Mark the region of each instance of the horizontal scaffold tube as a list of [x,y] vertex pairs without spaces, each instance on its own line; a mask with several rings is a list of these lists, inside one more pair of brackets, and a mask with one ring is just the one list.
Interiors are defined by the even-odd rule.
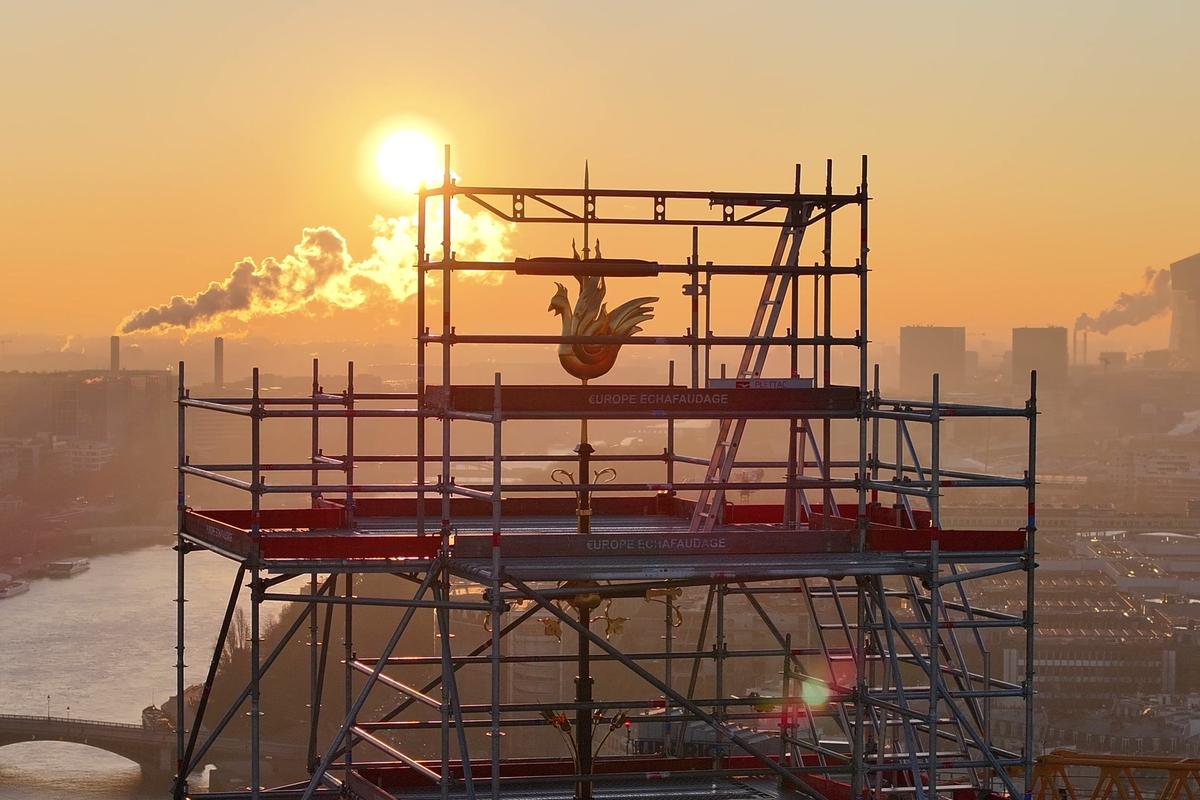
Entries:
[[809,346],[813,345],[858,346],[864,343],[860,337],[807,336],[764,336],[756,337],[732,335],[688,336],[665,336],[567,335],[501,334],[493,335],[471,334],[425,334],[420,337],[421,342],[435,344],[447,342],[451,344],[620,344],[624,346],[697,345],[788,345]]
[[[800,276],[825,275],[858,275],[863,270],[856,266],[787,265],[735,264],[669,264],[653,262],[643,263],[657,273],[725,275],[796,275]],[[467,261],[456,259],[450,262],[451,269],[455,271],[519,271],[539,266],[545,262],[515,261]],[[586,270],[591,262],[578,262],[563,259],[567,268],[561,271],[539,271],[539,274],[569,275]],[[446,262],[428,262],[421,267],[433,271],[444,269]],[[588,270],[589,275],[601,275],[607,262],[599,261],[595,262],[595,272]],[[574,270],[570,270],[570,265],[580,265]],[[632,262],[635,267],[644,262]]]
[[[798,489],[807,488],[856,489],[859,483],[852,478],[824,480],[817,478],[797,478],[790,481],[769,482],[765,481],[749,482],[621,483],[589,484],[588,489],[593,492],[652,491],[695,491],[705,489]],[[455,489],[472,489],[483,492],[473,486],[430,484],[420,486],[412,484],[280,484],[262,486],[261,492],[271,494],[345,493],[350,490],[356,494],[369,493],[413,493],[420,491],[430,494],[446,491],[453,494]],[[502,492],[522,493],[578,491],[583,485],[575,483],[550,484],[503,484]],[[486,499],[492,499],[488,492]]]

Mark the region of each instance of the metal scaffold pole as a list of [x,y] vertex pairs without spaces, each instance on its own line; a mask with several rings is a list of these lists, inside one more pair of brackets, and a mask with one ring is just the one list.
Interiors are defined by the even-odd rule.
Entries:
[[175,800],[181,800],[187,780],[185,741],[185,732],[188,728],[185,716],[185,667],[185,605],[186,601],[185,582],[185,560],[187,544],[184,538],[186,502],[186,475],[183,468],[186,464],[186,407],[183,403],[187,393],[184,361],[179,361],[178,367],[177,414],[178,436],[177,493],[177,531],[175,548],[177,556],[176,635],[176,701],[175,705],[176,759],[176,775],[174,789]]
[[1023,621],[1025,632],[1025,671],[1023,685],[1024,715],[1024,793],[1026,800],[1031,796],[1034,777],[1034,735],[1035,715],[1034,710],[1036,663],[1035,617],[1036,581],[1036,486],[1037,388],[1037,370],[1030,373],[1030,393],[1026,408],[1028,423],[1028,464],[1025,476],[1028,512],[1024,561],[1026,579],[1026,607]]
[[490,670],[491,695],[490,730],[490,757],[491,795],[494,800],[500,796],[502,744],[501,693],[501,622],[504,609],[501,574],[502,510],[501,500],[502,460],[502,382],[501,373],[497,372],[494,377],[492,522],[491,567],[492,572],[490,621],[491,635]]

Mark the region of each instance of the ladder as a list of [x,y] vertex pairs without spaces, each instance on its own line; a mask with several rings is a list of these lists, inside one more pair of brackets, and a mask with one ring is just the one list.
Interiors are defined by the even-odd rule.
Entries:
[[[801,244],[813,207],[807,204],[790,213],[790,223],[781,229],[771,266],[780,270],[767,273],[746,345],[736,375],[738,379],[759,378],[765,366],[770,345],[754,340],[773,337],[788,292],[789,284],[787,268],[797,266]],[[745,429],[746,419],[721,418],[714,448],[703,481],[706,486],[700,493],[689,524],[689,534],[705,534],[711,532],[721,516],[725,497],[724,484],[728,482]]]

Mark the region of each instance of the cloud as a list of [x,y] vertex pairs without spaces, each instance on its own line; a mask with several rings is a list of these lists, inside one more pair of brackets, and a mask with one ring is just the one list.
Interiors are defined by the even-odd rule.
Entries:
[[[370,304],[403,303],[417,292],[415,263],[418,226],[414,217],[376,217],[372,224],[373,237],[371,254],[358,262],[352,257],[345,237],[332,227],[305,228],[293,251],[280,259],[266,258],[258,262],[248,258],[237,263],[227,277],[190,296],[176,295],[167,302],[132,312],[119,326],[122,333],[175,328],[196,329],[212,328],[229,319],[248,320],[257,317],[331,308],[354,309]],[[509,256],[508,239],[512,226],[486,213],[470,214],[452,205],[453,249],[459,258],[466,260],[504,260]],[[499,282],[502,272],[459,272],[462,279]],[[428,230],[440,241],[441,212],[428,214]],[[442,258],[439,247],[428,249],[434,259]]]

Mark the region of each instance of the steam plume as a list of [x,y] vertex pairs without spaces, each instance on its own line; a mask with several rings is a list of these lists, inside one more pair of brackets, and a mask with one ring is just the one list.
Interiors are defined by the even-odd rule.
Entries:
[[1085,313],[1079,316],[1075,324],[1075,330],[1093,331],[1104,334],[1122,326],[1140,324],[1168,310],[1170,299],[1170,273],[1168,269],[1149,269],[1145,272],[1143,290],[1134,293],[1122,292],[1112,305],[1098,313],[1095,317]]
[[1184,412],[1182,420],[1178,423],[1168,432],[1168,436],[1188,436],[1193,435],[1200,431],[1200,409]]
[[[417,276],[415,266],[417,227],[414,217],[375,218],[372,224],[374,235],[371,255],[360,261],[353,260],[345,239],[337,230],[326,226],[304,229],[299,243],[282,259],[266,258],[258,262],[248,258],[236,264],[227,277],[190,296],[176,295],[168,302],[134,312],[119,325],[122,333],[177,327],[204,329],[228,318],[245,320],[260,316],[334,308],[351,309],[370,303],[400,303],[416,293]],[[453,205],[452,209],[453,249],[460,258],[475,260],[502,260],[508,257],[507,239],[511,226],[484,213],[470,214]],[[500,273],[459,272],[467,280],[499,280]],[[428,216],[428,231],[441,231],[440,209]],[[440,247],[432,249],[431,257],[440,259]]]

